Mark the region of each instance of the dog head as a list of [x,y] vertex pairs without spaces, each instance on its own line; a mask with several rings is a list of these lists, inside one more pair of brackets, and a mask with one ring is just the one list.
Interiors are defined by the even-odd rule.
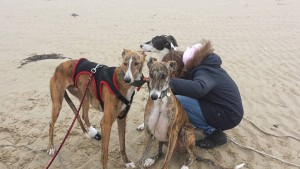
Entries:
[[149,95],[152,100],[155,100],[161,97],[162,93],[166,91],[169,87],[170,76],[172,72],[176,70],[177,65],[175,61],[162,62],[158,62],[155,58],[150,58],[147,64],[147,65],[149,69]]
[[124,77],[123,78],[125,82],[130,84],[137,80],[141,80],[142,76],[142,69],[145,61],[146,55],[144,52],[145,51],[133,51],[126,49],[124,49],[122,53],[122,63],[121,68],[124,73]]
[[163,35],[159,36],[156,36],[149,41],[145,43],[140,45],[140,47],[143,51],[147,52],[151,52],[164,53],[164,54],[168,53],[171,49],[174,49],[179,46],[178,45],[176,40],[172,35],[166,36],[167,35]]

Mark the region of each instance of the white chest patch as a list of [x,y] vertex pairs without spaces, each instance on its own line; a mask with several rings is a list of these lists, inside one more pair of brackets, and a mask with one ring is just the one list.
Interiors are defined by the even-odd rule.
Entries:
[[[134,91],[135,91],[135,87],[133,85],[132,88],[131,86],[129,90],[128,90],[126,95],[125,97],[129,102],[131,99],[131,97]],[[126,105],[127,104],[122,104],[121,111],[123,111],[125,109]]]
[[167,102],[167,98],[165,97],[161,100],[156,100],[155,99],[153,108],[150,111],[148,115],[149,117],[147,122],[146,123],[149,130],[157,140],[162,141],[168,141],[168,133],[169,121],[168,116],[167,116],[169,112],[168,113]]

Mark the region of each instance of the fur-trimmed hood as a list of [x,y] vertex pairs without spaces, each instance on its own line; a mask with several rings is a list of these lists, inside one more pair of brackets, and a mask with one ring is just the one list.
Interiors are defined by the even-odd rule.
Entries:
[[186,64],[185,64],[182,72],[182,76],[185,77],[189,71],[197,66],[201,63],[203,65],[215,66],[220,67],[220,66],[222,63],[222,62],[219,56],[215,55],[210,56],[212,57],[206,57],[213,53],[213,49],[211,44],[210,41],[206,40],[203,40],[199,43],[203,45],[202,46],[199,50],[197,50],[192,58],[188,60]]

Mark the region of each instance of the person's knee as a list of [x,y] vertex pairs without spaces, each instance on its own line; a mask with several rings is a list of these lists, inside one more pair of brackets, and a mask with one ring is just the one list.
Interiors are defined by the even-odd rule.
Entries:
[[181,104],[185,110],[187,110],[189,102],[188,103],[188,98],[185,96],[179,95],[175,95],[177,99]]
[[186,98],[186,96],[179,95],[175,95],[176,98],[181,102],[183,102]]

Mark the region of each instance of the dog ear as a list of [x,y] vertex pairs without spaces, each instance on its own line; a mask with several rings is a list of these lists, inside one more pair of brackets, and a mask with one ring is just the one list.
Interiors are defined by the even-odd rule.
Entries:
[[123,57],[125,57],[123,56],[131,51],[128,49],[123,49],[122,56]]
[[177,65],[176,61],[168,61],[167,63],[168,69],[169,67],[170,72],[176,71],[177,67]]
[[144,58],[147,56],[145,52],[143,51],[139,51],[139,53],[141,53]]
[[157,61],[157,59],[152,57],[150,57],[148,62],[147,63],[148,68],[150,68],[154,61]]
[[168,35],[170,36],[167,36],[167,41],[172,44],[173,44],[174,47],[178,47],[178,45],[176,40],[172,35]]

